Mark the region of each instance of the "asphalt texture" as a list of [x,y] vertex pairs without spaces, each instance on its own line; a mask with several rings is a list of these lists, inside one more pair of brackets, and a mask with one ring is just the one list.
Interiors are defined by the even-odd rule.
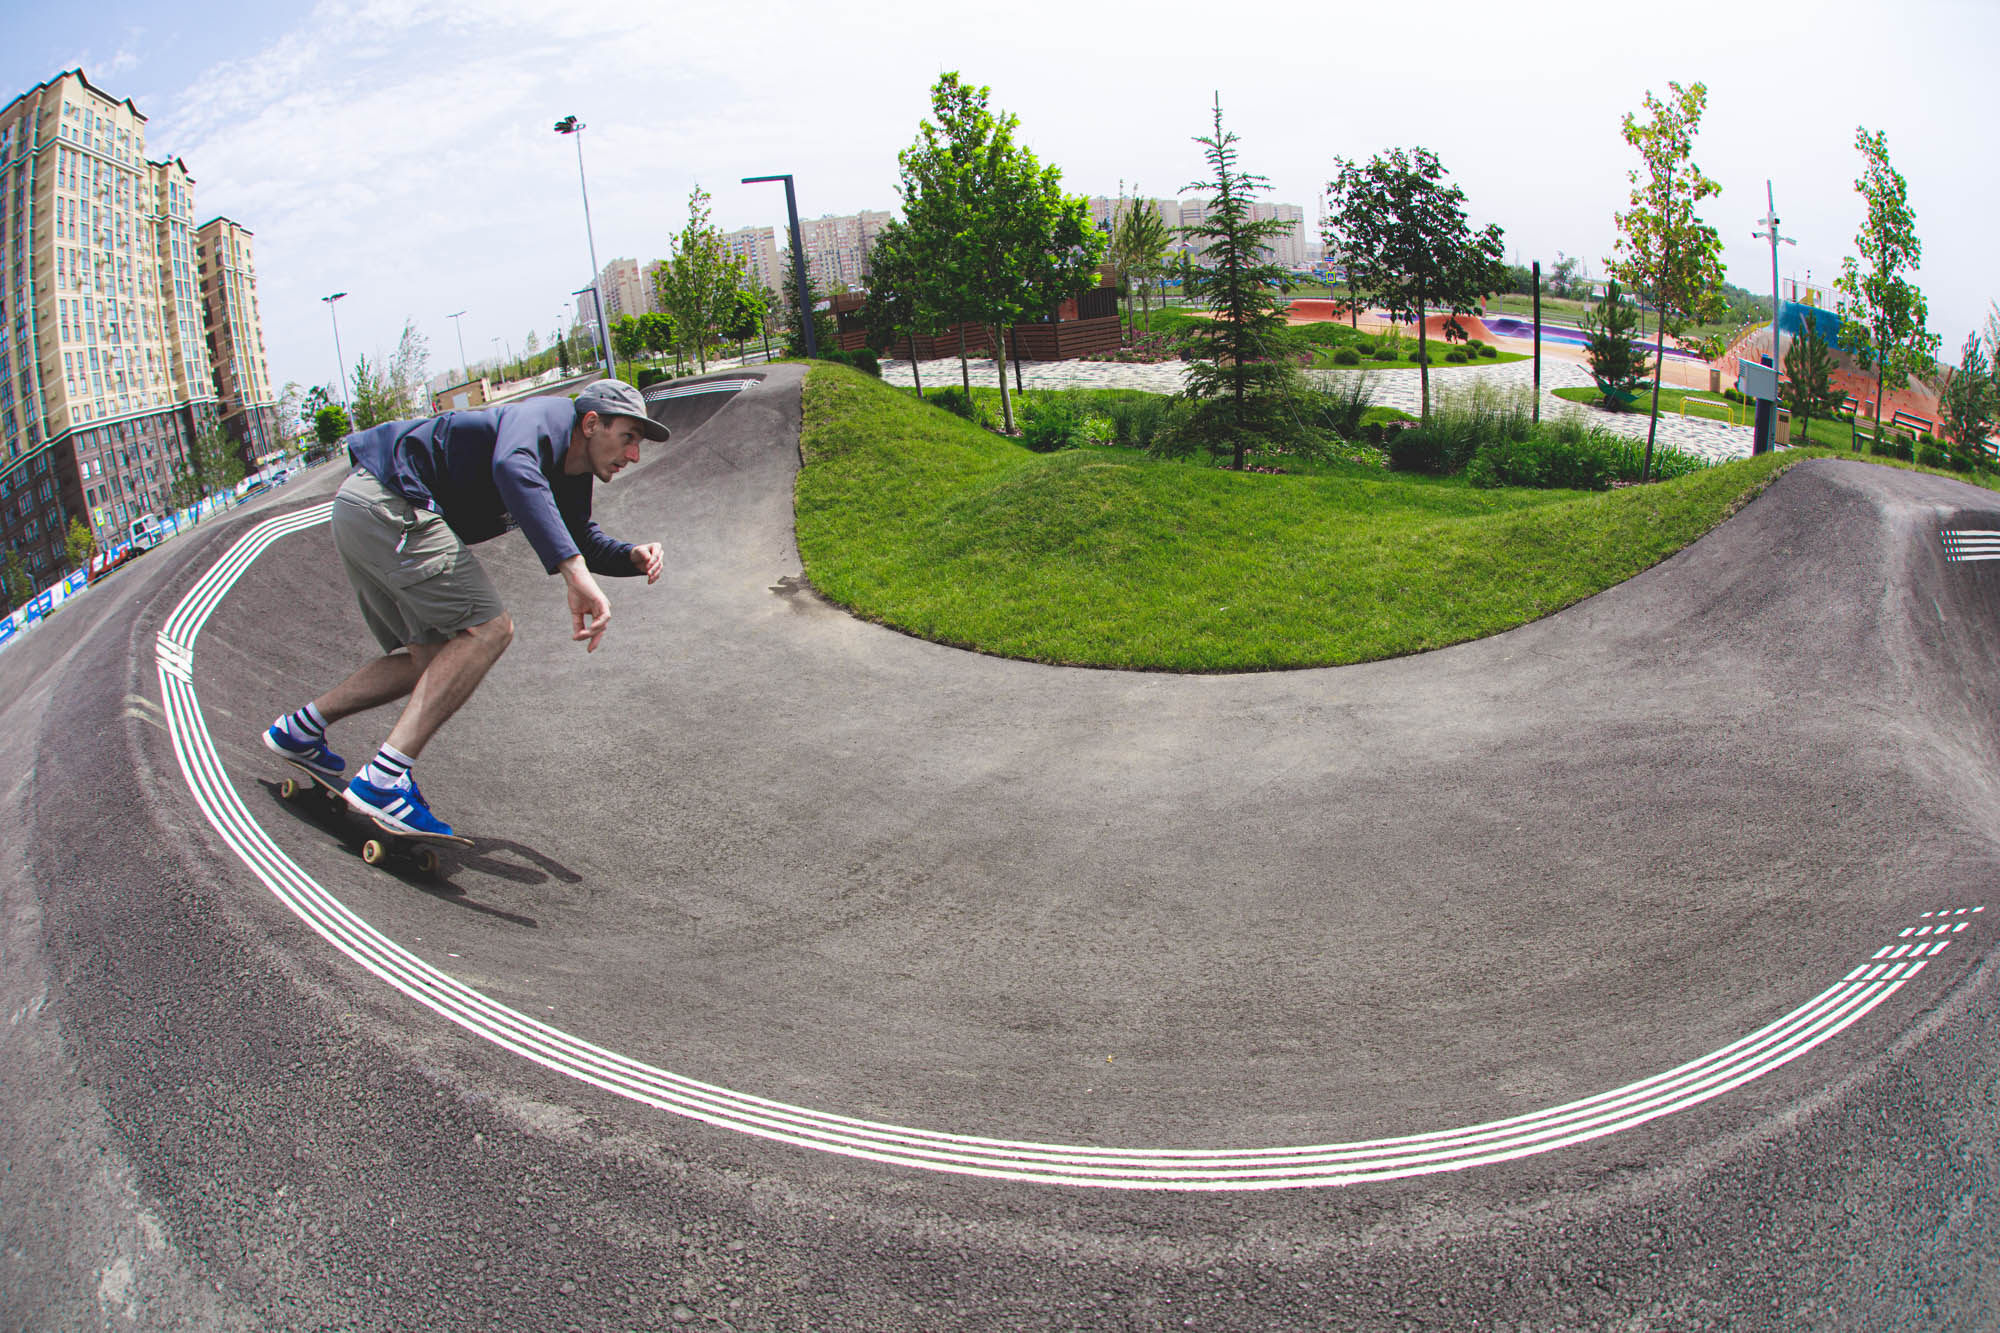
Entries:
[[[436,810],[478,843],[434,878],[362,865],[357,828],[313,802],[284,802],[259,731],[373,653],[320,524],[281,539],[243,571],[199,634],[191,680],[223,771],[262,833],[360,920],[494,1002],[616,1053],[738,1094],[942,1134],[1122,1149],[1269,1149],[1439,1132],[1564,1105],[1703,1058],[1798,1008],[1938,913],[1984,906],[1917,975],[1842,1031],[1757,1079],[1623,1131],[1464,1170],[1287,1190],[1105,1189],[970,1176],[839,1156],[671,1114],[529,1060],[415,1002],[327,943],[252,873],[196,802],[168,732],[154,640],[189,589],[257,521],[326,500],[332,468],[144,557],[0,655],[0,1007],[0,1328],[734,1328],[1952,1329],[1994,1327],[2000,1298],[1995,970],[2000,563],[1948,560],[1943,530],[2000,528],[2000,500],[1957,482],[1841,460],[1805,463],[1681,555],[1564,613],[1473,645],[1341,670],[1201,677],[1059,669],[974,655],[855,620],[806,586],[791,532],[800,371],[780,365],[748,391],[661,403],[676,437],[596,493],[607,532],[666,545],[663,581],[607,580],[614,618],[597,654],[571,643],[560,589],[516,535],[478,548],[516,617],[516,642],[417,769]],[[358,764],[388,730],[388,711],[337,725],[333,746]]]

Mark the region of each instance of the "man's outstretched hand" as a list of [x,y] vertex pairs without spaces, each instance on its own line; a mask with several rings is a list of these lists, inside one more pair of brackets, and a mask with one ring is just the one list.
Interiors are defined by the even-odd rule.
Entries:
[[663,571],[662,546],[656,542],[636,545],[632,548],[631,557],[634,566],[645,575],[649,584],[657,583]]
[[609,601],[585,566],[582,555],[566,559],[559,568],[565,581],[567,598],[573,626],[572,641],[587,642],[587,652],[594,652],[607,628],[611,613]]

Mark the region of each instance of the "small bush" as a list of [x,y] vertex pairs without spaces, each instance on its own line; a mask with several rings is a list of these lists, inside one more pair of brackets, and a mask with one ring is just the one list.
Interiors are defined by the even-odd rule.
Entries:
[[1580,433],[1557,429],[1552,421],[1532,430],[1525,439],[1497,441],[1480,447],[1466,469],[1466,479],[1474,486],[1486,488],[1505,486],[1591,490],[1607,490],[1613,478],[1618,450],[1609,433],[1597,428]]
[[1454,349],[1445,355],[1444,359],[1447,363],[1460,364],[1466,364],[1468,360],[1467,354],[1464,350]]
[[1358,340],[1351,345],[1361,356],[1371,356],[1375,350],[1375,345],[1372,340],[1364,338]]
[[655,367],[649,367],[638,370],[634,386],[642,390],[656,384],[670,382],[675,378],[671,370]]
[[1033,396],[1022,394],[1017,416],[1022,444],[1038,452],[1050,452],[1087,443],[1087,415],[1075,395],[1066,391],[1047,391]]
[[962,388],[947,388],[931,390],[925,399],[934,406],[977,424],[984,424],[984,413],[973,398]]
[[1946,464],[1946,456],[1943,450],[1930,443],[1925,443],[1915,447],[1915,462],[1922,466],[1934,468],[1944,468]]
[[1300,395],[1297,404],[1297,422],[1305,432],[1313,434],[1330,433],[1345,441],[1361,436],[1361,423],[1371,403],[1375,387],[1370,375],[1345,377],[1336,389],[1312,390]]
[[1389,347],[1383,347],[1377,349],[1372,355],[1374,360],[1387,362],[1397,360],[1397,353]]
[[1356,366],[1360,364],[1361,355],[1354,347],[1342,347],[1335,351],[1332,358],[1335,364],[1341,366]]
[[1480,342],[1477,346],[1477,355],[1482,358],[1497,359],[1498,355],[1498,348],[1493,344]]

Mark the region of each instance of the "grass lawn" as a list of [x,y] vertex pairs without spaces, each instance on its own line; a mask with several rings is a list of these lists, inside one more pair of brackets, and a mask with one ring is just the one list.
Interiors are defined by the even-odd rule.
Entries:
[[[1791,436],[1792,447],[1819,447],[1843,451],[1851,449],[1852,435],[1848,420],[1817,417],[1811,420],[1802,433],[1795,420]],[[1662,385],[1660,391],[1660,413],[1662,417],[1679,415],[1685,399],[1710,400],[1688,403],[1685,414],[1728,423],[1728,413],[1713,404],[1719,396],[1702,391],[1679,389]],[[1554,389],[1557,397],[1593,406],[1603,400],[1594,386]],[[1754,405],[1736,405],[1734,411],[1736,425],[1753,425],[1755,420]],[[1631,415],[1642,415],[1650,400],[1651,390],[1649,386],[1642,391],[1641,407]],[[1862,442],[1865,451],[1873,423],[1863,419]]]
[[[1680,416],[1685,403],[1685,415],[1731,424],[1731,414],[1736,425],[1754,424],[1755,407],[1738,404],[1724,405],[1726,401],[1717,394],[1662,385],[1659,392],[1659,414],[1663,417]],[[1554,389],[1555,396],[1596,407],[1604,401],[1595,385]],[[1652,390],[1650,382],[1641,387],[1640,396],[1628,415],[1645,415],[1650,408]]]
[[1268,476],[1156,461],[1128,450],[1084,449],[1040,455],[843,367],[814,366],[804,386],[803,467],[795,491],[798,543],[814,587],[859,615],[929,639],[992,653],[1053,663],[1185,671],[1228,671],[1330,665],[1401,655],[1485,636],[1548,614],[1634,575],[1701,536],[1802,454],[1786,452],[1711,468],[1672,482],[1603,493],[1475,489],[1457,479],[1422,478],[1351,466],[1313,476]]
[[[1357,331],[1335,320],[1289,326],[1291,335],[1314,354],[1313,368],[1341,370],[1384,370],[1417,368],[1415,337],[1406,334],[1399,343],[1404,355],[1392,360],[1376,361],[1370,354],[1385,343],[1381,336]],[[1453,345],[1437,341],[1431,343],[1432,371],[1449,371],[1476,365],[1496,365],[1528,359],[1526,354],[1506,353],[1469,360],[1463,366],[1443,360]],[[1181,307],[1154,311],[1149,330],[1154,333],[1181,331],[1206,320],[1206,316]],[[1361,365],[1350,367],[1336,365],[1332,359],[1333,352],[1351,345],[1364,352]]]
[[[1097,415],[1106,412],[1109,404],[1116,401],[1168,397],[1145,390],[1123,389],[1058,388],[1011,391],[1017,419],[1026,404],[1041,397],[1060,395],[1077,400],[1088,414]],[[1288,473],[1304,475],[1343,469],[1344,465],[1303,460],[1293,455],[1266,454],[1253,449],[1247,461],[1253,467],[1276,468]],[[1003,419],[999,389],[975,382],[971,398],[995,430]],[[1361,425],[1418,420],[1415,414],[1387,406],[1370,406],[1363,411]],[[1203,454],[1176,465],[1227,469],[1227,458]],[[962,383],[955,379],[944,385],[926,385],[927,394],[941,387],[959,389]],[[914,390],[896,390],[915,398]],[[1098,441],[1110,447],[1110,439]]]

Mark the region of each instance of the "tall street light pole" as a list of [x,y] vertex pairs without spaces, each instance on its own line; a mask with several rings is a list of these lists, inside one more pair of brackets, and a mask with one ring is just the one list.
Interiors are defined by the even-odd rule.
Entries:
[[782,180],[785,188],[798,303],[801,315],[803,337],[807,358],[817,357],[817,350],[813,316],[808,290],[800,227],[796,204],[793,176],[788,174],[742,178],[741,183],[759,183]]
[[[1781,312],[1778,259],[1778,244],[1795,244],[1794,238],[1780,236],[1771,182],[1767,178],[1767,217],[1758,221],[1764,230],[1752,233],[1754,239],[1768,239],[1771,251],[1773,292],[1772,349],[1770,364],[1775,370],[1781,366],[1780,341],[1779,333]],[[1776,408],[1774,403],[1770,415],[1771,426],[1768,433],[1760,430],[1753,445],[1753,451],[1764,452],[1774,447],[1776,428]]]
[[[578,297],[588,294],[593,298],[593,304],[591,318],[600,338],[608,339],[608,332],[604,327],[603,313],[598,291],[594,285],[574,291],[572,295]],[[582,303],[579,301],[577,308],[579,321],[584,317]]]
[[590,219],[581,145],[581,131],[587,127],[573,115],[569,115],[556,122],[554,128],[557,133],[575,136],[579,168],[579,178],[586,221],[586,231],[591,263],[592,291],[597,298],[599,333],[599,349],[607,377],[615,378],[607,329],[603,326],[601,294],[597,292],[600,270],[595,256],[594,235]]
[[463,310],[447,316],[454,321],[457,332],[457,338],[461,353],[461,364],[462,368],[461,383],[470,381],[469,368],[463,344],[461,318],[467,312]]
[[342,390],[343,408],[347,410],[351,419],[352,407],[345,376],[344,359],[341,351],[338,337],[337,314],[334,304],[345,296],[346,292],[338,292],[322,298],[323,302],[329,305],[329,310],[332,317],[333,333],[336,346],[336,357]]

